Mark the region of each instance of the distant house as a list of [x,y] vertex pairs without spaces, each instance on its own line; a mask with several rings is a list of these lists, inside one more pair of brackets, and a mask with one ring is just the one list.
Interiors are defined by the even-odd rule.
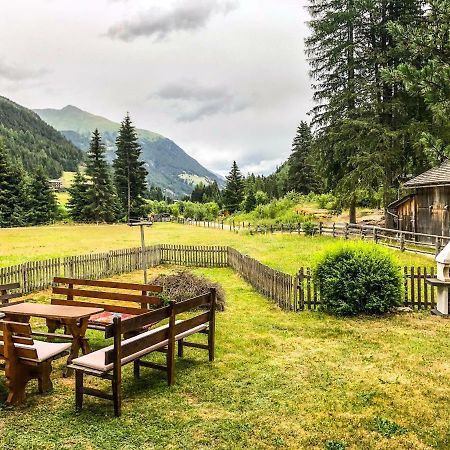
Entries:
[[445,160],[440,166],[433,168],[410,180],[404,183],[403,187],[411,191],[404,197],[390,204],[387,209],[386,222],[386,227],[402,230],[437,235],[450,236],[450,160]]
[[51,179],[53,180],[49,180],[49,183],[51,188],[53,192],[60,192],[64,191],[64,189],[63,184],[61,179]]

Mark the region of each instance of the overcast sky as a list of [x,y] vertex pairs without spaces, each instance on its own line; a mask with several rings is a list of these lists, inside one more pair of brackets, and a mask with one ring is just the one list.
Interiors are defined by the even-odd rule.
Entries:
[[269,173],[288,156],[298,121],[307,119],[307,112],[313,104],[303,40],[308,32],[308,15],[304,8],[305,0],[18,0],[12,1],[0,0],[0,94],[31,108],[60,108],[69,104],[119,122],[127,110],[138,127],[160,133],[173,140],[205,166],[222,174],[228,173],[232,160],[236,160],[243,172]]

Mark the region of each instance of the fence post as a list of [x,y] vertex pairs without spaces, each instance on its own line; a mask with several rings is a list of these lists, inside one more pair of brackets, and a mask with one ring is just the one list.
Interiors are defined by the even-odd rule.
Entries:
[[403,252],[404,252],[405,248],[405,240],[404,235],[401,231],[400,238],[400,251]]
[[336,236],[336,226],[335,222],[333,222],[332,233],[333,238],[337,237]]
[[323,230],[322,231],[323,226],[323,222],[321,220],[319,223],[319,234],[321,237]]
[[348,240],[348,232],[349,224],[347,223],[345,223],[344,234],[345,240]]
[[435,255],[437,256],[440,252],[440,246],[441,248],[440,242],[440,238],[438,237],[436,237],[435,248]]
[[300,222],[297,224],[297,229],[299,236],[301,232],[301,227]]
[[28,277],[28,263],[25,263],[21,264],[21,272],[22,270],[21,276],[21,280],[22,288],[24,293],[29,293],[28,290],[28,283],[27,285]]
[[377,245],[378,241],[378,230],[375,226],[374,228],[374,241]]

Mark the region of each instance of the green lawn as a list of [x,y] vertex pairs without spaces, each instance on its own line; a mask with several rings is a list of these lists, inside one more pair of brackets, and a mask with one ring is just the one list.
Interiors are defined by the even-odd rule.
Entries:
[[[7,450],[106,449],[446,449],[450,448],[450,347],[449,322],[425,313],[406,314],[383,318],[338,319],[318,313],[284,313],[258,294],[229,269],[196,269],[195,273],[201,273],[221,283],[226,291],[226,311],[217,315],[217,361],[209,363],[204,351],[187,348],[185,358],[177,362],[176,384],[169,389],[161,372],[143,368],[141,380],[134,382],[130,365],[124,371],[124,410],[121,419],[114,419],[111,402],[86,397],[84,410],[78,415],[74,410],[74,380],[61,378],[62,363],[55,364],[53,393],[42,396],[38,394],[36,384],[31,386],[26,404],[15,408],[0,407],[0,448]],[[90,331],[93,347],[104,345],[100,333]],[[120,280],[141,281],[142,273],[119,276]],[[5,398],[4,378],[0,377],[0,404]],[[39,301],[48,301],[49,292],[32,296]],[[171,267],[152,269],[152,274],[175,270]],[[106,388],[107,383],[93,379],[93,383]],[[156,362],[163,355],[155,355],[150,358]]]
[[[31,260],[96,252],[102,252],[114,249],[140,246],[139,229],[122,225],[56,225],[54,226],[8,229],[0,229],[0,267],[20,263]],[[318,252],[337,241],[330,237],[309,237],[285,234],[251,236],[247,234],[237,234],[224,230],[166,223],[157,223],[146,231],[146,240],[148,244],[166,243],[171,244],[215,245],[230,245],[277,269],[293,274],[302,266],[309,266]],[[391,250],[402,265],[434,265],[433,259],[409,253],[401,253],[395,250]]]

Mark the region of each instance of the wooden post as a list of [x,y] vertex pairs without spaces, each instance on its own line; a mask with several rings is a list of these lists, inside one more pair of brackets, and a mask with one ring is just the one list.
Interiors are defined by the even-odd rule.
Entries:
[[217,296],[215,288],[210,288],[210,318],[208,330],[208,341],[209,361],[214,361],[215,353],[215,318],[216,300]]
[[374,241],[377,245],[378,241],[378,228],[374,227],[373,231],[374,235]]
[[174,383],[175,379],[175,354],[174,356],[175,348],[175,332],[176,316],[174,308],[176,302],[171,300],[170,304],[171,310],[171,314],[169,320],[168,340],[167,351],[166,358],[167,356],[167,365],[168,385],[170,386]]
[[321,237],[322,233],[323,223],[321,220],[319,223],[319,234]]
[[345,240],[348,240],[349,225],[350,224],[346,223],[345,222],[344,235]]
[[333,238],[336,237],[336,226],[335,222],[333,222],[332,233]]
[[121,319],[118,317],[114,317],[113,321],[114,325],[114,354],[113,373],[112,388],[113,394],[114,412],[116,417],[121,416],[121,404],[122,400],[121,395]]
[[435,256],[436,256],[440,253],[440,249],[441,245],[440,246],[440,241],[439,237],[436,237],[435,246]]
[[405,249],[405,240],[404,235],[401,231],[400,236],[400,249],[403,253]]

